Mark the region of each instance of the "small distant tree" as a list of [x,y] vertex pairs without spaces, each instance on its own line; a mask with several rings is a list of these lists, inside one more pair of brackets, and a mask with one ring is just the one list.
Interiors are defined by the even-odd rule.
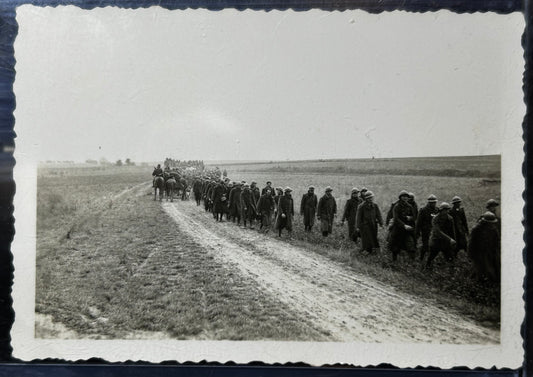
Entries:
[[118,166],[122,166],[123,164],[121,159],[120,159],[116,161],[115,165]]
[[128,158],[125,160],[125,164],[128,166],[133,166],[136,164],[129,158]]

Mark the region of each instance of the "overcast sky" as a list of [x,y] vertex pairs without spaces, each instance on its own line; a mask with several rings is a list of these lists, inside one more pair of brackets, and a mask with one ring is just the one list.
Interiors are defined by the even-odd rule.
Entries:
[[521,81],[524,68],[520,40],[524,25],[523,16],[488,14],[459,15],[444,11],[420,14],[397,12],[375,15],[359,11],[327,12],[316,10],[306,12],[280,11],[265,12],[224,10],[216,12],[204,10],[169,11],[155,7],[135,10],[111,8],[84,10],[73,7],[41,8],[28,5],[18,8],[19,33],[15,44],[17,108],[15,114],[18,152],[42,160],[70,160],[130,158],[135,161],[154,161],[166,158],[216,160],[263,160],[501,154],[500,136],[506,126],[520,129],[523,112]]

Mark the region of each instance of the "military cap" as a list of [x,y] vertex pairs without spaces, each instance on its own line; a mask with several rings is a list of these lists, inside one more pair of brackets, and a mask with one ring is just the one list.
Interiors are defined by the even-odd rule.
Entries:
[[229,181],[230,180],[227,176],[226,178],[225,176],[224,181]]
[[251,181],[251,184],[257,184],[257,182],[255,181]]
[[409,198],[414,199],[415,197],[414,193],[410,192],[408,194]]
[[353,187],[355,188],[352,188],[351,193],[355,193],[353,192],[358,193],[360,191],[357,187]]
[[243,180],[242,179],[241,184],[245,184],[247,182]]
[[492,212],[488,211],[484,213],[481,218],[481,221],[492,223],[498,222],[496,217]]
[[428,202],[436,203],[437,201],[437,197],[435,195],[431,194],[427,199]]
[[309,185],[308,190],[313,190],[316,188],[314,186],[310,186]]
[[455,203],[462,202],[462,199],[458,196],[454,196],[452,199],[451,203],[453,204]]
[[486,208],[492,207],[495,206],[499,206],[499,203],[494,199],[489,199],[486,204]]
[[405,196],[409,197],[409,193],[405,190],[402,190],[399,195],[398,197],[401,198],[404,196]]
[[372,198],[374,197],[374,195],[372,191],[369,191],[367,190],[364,196],[365,199]]
[[271,181],[267,181],[266,184],[271,184],[272,182]]
[[442,202],[439,206],[439,210],[447,209],[451,209],[450,203],[449,205],[447,202]]
[[276,187],[275,190],[279,191],[283,191],[283,188],[281,187]]
[[328,185],[325,189],[325,192],[329,192],[333,191],[331,187],[329,186]]
[[251,186],[247,183],[242,184],[245,186],[243,187],[249,187]]
[[283,190],[286,192],[292,192],[293,190],[289,187],[287,187]]
[[361,192],[365,192],[369,190],[365,187],[364,186],[361,190]]

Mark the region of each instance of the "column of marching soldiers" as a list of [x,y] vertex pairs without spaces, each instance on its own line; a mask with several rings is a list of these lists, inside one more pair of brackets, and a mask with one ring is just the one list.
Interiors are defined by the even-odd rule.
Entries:
[[[497,214],[498,202],[490,198],[486,203],[486,212],[481,215],[473,228],[469,230],[461,198],[457,196],[453,197],[450,204],[444,201],[437,205],[438,199],[433,193],[427,197],[427,203],[420,209],[416,203],[414,194],[403,190],[399,193],[397,201],[393,202],[384,221],[379,207],[374,201],[374,193],[366,188],[359,189],[355,186],[351,191],[351,196],[345,204],[340,225],[348,224],[348,237],[356,244],[360,243],[360,251],[365,254],[370,254],[380,247],[378,239],[378,227],[387,227],[387,244],[392,256],[392,261],[396,262],[403,249],[412,260],[416,259],[418,239],[422,239],[418,257],[422,264],[427,254],[424,267],[430,271],[434,259],[440,252],[451,266],[460,251],[467,252],[473,263],[475,275],[479,278],[500,281],[500,256],[501,222]],[[295,213],[291,187],[273,187],[270,180],[262,190],[257,186],[257,182],[231,181],[227,177],[223,179],[201,176],[193,178],[192,189],[198,207],[202,205],[206,212],[211,212],[216,221],[223,222],[223,217],[239,226],[252,229],[257,225],[260,232],[268,233],[271,228],[275,229],[281,238],[284,228],[290,238],[293,228],[293,220]],[[300,211],[306,232],[312,232],[316,219],[319,223],[320,231],[323,237],[328,237],[332,233],[334,220],[337,214],[337,204],[330,186],[325,188],[323,196],[318,200],[314,186],[310,186],[300,201]]]

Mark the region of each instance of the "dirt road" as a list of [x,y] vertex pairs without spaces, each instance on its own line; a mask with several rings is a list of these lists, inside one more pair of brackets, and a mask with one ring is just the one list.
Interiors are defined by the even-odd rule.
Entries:
[[261,234],[254,230],[242,229],[231,223],[219,223],[193,202],[179,202],[162,202],[163,209],[176,223],[180,231],[185,233],[206,249],[220,263],[255,281],[261,290],[294,309],[299,315],[329,333],[331,341],[386,342],[418,342],[472,344],[499,343],[500,332],[486,328],[451,311],[446,311],[426,299],[407,295],[366,276],[357,274],[348,267],[307,250]]

